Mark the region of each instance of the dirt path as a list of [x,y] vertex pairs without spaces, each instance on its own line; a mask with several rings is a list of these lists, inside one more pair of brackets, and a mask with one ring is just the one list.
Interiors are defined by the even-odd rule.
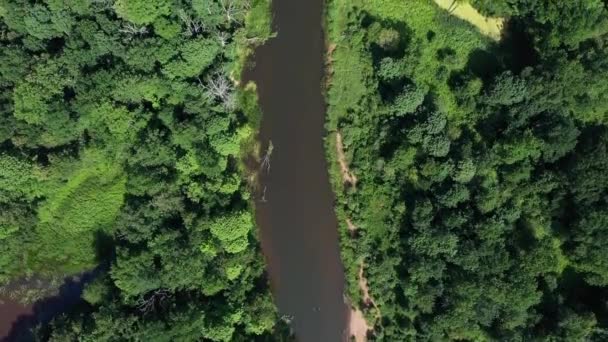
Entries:
[[[373,326],[368,323],[362,311],[358,307],[351,306],[349,326],[349,336],[353,338],[357,342],[367,342],[367,333],[373,329]],[[344,183],[356,187],[358,179],[351,171],[347,162],[343,144],[342,136],[340,132],[336,132],[336,150],[342,178]],[[367,280],[364,276],[364,264],[361,260],[358,277],[358,284],[361,292],[362,292],[365,305],[373,305],[376,311],[376,322],[381,316],[378,307],[370,295]],[[347,227],[351,234],[354,234],[358,229],[348,217],[346,220]]]
[[505,20],[504,18],[498,18],[486,17],[477,11],[473,6],[468,3],[459,3],[461,4],[454,3],[454,0],[433,0],[437,5],[446,10],[449,10],[451,14],[470,23],[478,28],[481,33],[495,40],[500,40]]
[[358,180],[356,176],[350,171],[346,158],[344,151],[342,136],[340,132],[336,132],[336,150],[341,171],[342,178],[344,182],[349,184],[355,188]]
[[381,313],[376,303],[371,296],[369,292],[369,287],[367,281],[364,275],[364,264],[361,260],[359,271],[359,286],[363,294],[363,299],[366,305],[372,305],[376,311],[376,320],[378,321],[381,317]]
[[381,312],[375,301],[374,301],[369,292],[369,287],[366,279],[364,275],[364,263],[362,260],[360,263],[358,278],[358,284],[363,296],[363,300],[366,306],[372,305],[376,312],[375,321],[373,325],[370,325],[365,318],[362,311],[358,308],[351,308],[349,327],[349,335],[354,338],[356,342],[367,342],[367,333],[372,330],[374,325],[381,320]]
[[[349,326],[349,336],[354,338],[356,342],[367,342],[367,333],[372,330],[374,325],[381,320],[381,312],[378,306],[371,296],[367,280],[364,274],[364,262],[362,259],[359,264],[358,281],[358,285],[363,297],[364,306],[373,306],[376,312],[374,324],[370,325],[365,318],[362,311],[358,307],[351,306]],[[353,234],[358,229],[351,220],[347,217],[346,222],[348,230]]]
[[329,88],[331,84],[332,80],[332,76],[334,72],[333,69],[333,61],[334,63],[333,55],[337,47],[337,44],[333,43],[327,43],[326,49],[325,60],[325,69],[326,71],[324,77],[325,77],[324,84],[325,88]]

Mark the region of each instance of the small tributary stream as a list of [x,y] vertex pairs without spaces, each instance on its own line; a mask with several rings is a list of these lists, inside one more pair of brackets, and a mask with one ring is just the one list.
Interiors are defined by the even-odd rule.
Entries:
[[85,286],[98,276],[108,266],[102,265],[90,271],[71,277],[66,277],[57,289],[44,278],[34,277],[30,279],[24,279],[16,281],[6,287],[9,292],[16,287],[51,291],[53,295],[43,298],[32,304],[23,304],[5,294],[0,294],[0,342],[12,342],[33,341],[32,328],[42,323],[47,323],[60,314],[66,312],[83,302],[81,295]]
[[329,181],[328,167],[323,146],[325,107],[322,91],[324,43],[322,25],[323,0],[294,1],[290,0],[272,0],[273,26],[278,35],[256,50],[253,60],[254,66],[244,74],[243,81],[254,81],[257,85],[259,100],[263,115],[260,136],[263,152],[272,140],[273,149],[269,169],[260,173],[260,188],[265,189],[264,202],[258,198],[256,205],[257,221],[275,298],[281,313],[291,318],[296,337],[302,342],[333,342],[346,340],[348,311],[343,299],[344,273],[340,259],[336,218],[333,210],[334,198]]

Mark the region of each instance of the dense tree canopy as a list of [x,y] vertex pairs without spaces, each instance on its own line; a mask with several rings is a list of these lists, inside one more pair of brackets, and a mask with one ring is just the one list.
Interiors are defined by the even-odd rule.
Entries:
[[249,189],[242,176],[241,145],[252,136],[249,118],[256,112],[240,106],[241,100],[254,95],[233,86],[251,42],[260,42],[269,37],[268,1],[224,0],[197,1],[141,0],[48,0],[42,1],[0,0],[0,286],[25,276],[50,277],[74,275],[101,265],[104,271],[85,287],[82,304],[35,332],[41,340],[113,341],[117,340],[160,341],[246,341],[272,334],[277,317],[266,283],[249,202]]
[[[375,325],[375,337],[381,340],[552,341],[605,340],[608,329],[606,302],[608,292],[606,238],[608,188],[605,179],[608,126],[608,100],[605,96],[608,71],[608,10],[604,0],[551,1],[471,1],[482,13],[508,17],[501,42],[494,42],[429,1],[334,1],[330,3],[328,28],[336,47],[331,56],[328,129],[341,134],[351,169],[358,178],[357,186],[343,182],[337,166],[332,171],[339,200],[338,215],[358,228],[353,232],[344,227],[342,242],[352,298],[366,309],[368,320]],[[358,276],[361,264],[381,316],[377,316],[375,307],[362,300]],[[328,145],[329,156],[336,158],[332,135]]]
[[[427,0],[330,0],[327,9],[327,32],[329,37],[327,143],[342,235],[342,251],[353,305],[363,308],[377,341],[605,341],[608,335],[608,177],[608,3],[604,0],[456,0],[448,12]],[[263,270],[242,158],[259,121],[254,92],[235,86],[250,47],[271,37],[267,0],[0,0],[0,287],[31,277],[56,279],[98,268],[97,276],[85,286],[80,304],[31,332],[30,338],[54,341],[227,341],[280,340],[283,335]],[[451,14],[454,7],[469,4],[485,15],[505,18],[502,39],[496,41]],[[349,178],[343,180],[339,161],[348,166]],[[366,277],[370,298],[361,290]]]

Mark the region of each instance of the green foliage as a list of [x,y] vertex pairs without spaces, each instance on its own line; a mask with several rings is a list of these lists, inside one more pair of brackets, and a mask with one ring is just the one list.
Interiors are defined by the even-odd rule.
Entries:
[[214,237],[220,240],[225,249],[230,253],[237,253],[243,251],[247,246],[247,241],[246,237],[253,227],[253,220],[250,213],[246,212],[242,212],[237,214],[232,214],[229,216],[220,217],[211,223],[209,228]]
[[164,68],[164,73],[171,78],[188,77],[196,77],[206,68],[211,64],[221,49],[219,45],[215,40],[207,39],[195,40],[186,42],[180,49],[180,59],[168,63]]
[[85,287],[83,291],[82,298],[87,302],[92,305],[98,305],[102,303],[110,297],[111,293],[111,288],[109,285],[108,279],[105,277],[99,277],[90,283]]
[[[241,94],[230,77],[252,46],[249,34],[270,36],[269,1],[233,1],[118,0],[114,1],[62,0],[0,2],[0,286],[27,276],[55,279],[78,274],[96,268],[97,279],[85,286],[82,302],[50,322],[45,320],[33,333],[32,339],[56,341],[198,341],[206,339],[218,341],[250,341],[271,333],[278,318],[263,273],[263,264],[255,234],[249,198],[238,164],[243,143],[253,137],[252,125],[257,125],[257,98],[250,92]],[[209,81],[221,79],[226,89],[222,94],[211,94]]]
[[246,28],[246,32],[245,34],[247,38],[255,38],[265,40],[271,37],[272,33],[270,1],[264,0],[252,0],[250,4],[251,8],[247,15],[245,20]]
[[38,224],[36,228],[36,243],[30,247],[31,267],[35,269],[46,263],[57,269],[69,272],[74,272],[95,266],[97,255],[96,247],[101,234],[111,234],[114,222],[123,204],[126,178],[121,169],[113,165],[97,152],[86,150],[80,162],[69,162],[62,166],[58,166],[58,170],[64,167],[74,169],[68,174],[59,173],[51,176],[50,182],[47,186],[46,200],[38,207]]
[[114,8],[118,16],[137,25],[144,25],[152,23],[158,18],[164,15],[169,15],[171,12],[171,8],[172,2],[169,0],[117,0],[114,4]]
[[63,94],[63,89],[73,85],[72,76],[73,78],[73,71],[57,63],[52,62],[47,64],[40,64],[33,73],[28,76],[25,81],[19,84],[15,89],[13,96],[13,100],[15,104],[15,110],[14,114],[17,119],[23,120],[29,124],[35,124],[39,125],[49,119],[48,116],[52,115],[51,111],[58,110],[50,106],[48,101],[52,98]]
[[[90,162],[85,160],[84,167],[71,174],[67,183],[48,196],[47,200],[39,209],[40,224],[51,226],[55,229],[70,234],[79,234],[99,228],[104,229],[112,224],[122,205],[126,179],[119,169],[107,162],[101,161]],[[93,163],[94,167],[87,167],[88,163]]]
[[40,168],[28,161],[17,158],[3,153],[0,157],[0,203],[8,203],[21,200],[30,201],[42,196],[41,186],[44,176]]
[[588,282],[593,285],[602,286],[608,285],[608,255],[604,252],[603,248],[606,244],[608,224],[608,213],[601,211],[588,213],[574,228],[573,234],[574,234],[573,242],[575,245],[571,257],[574,265],[581,273],[585,274]]
[[394,50],[397,48],[400,41],[400,36],[399,32],[394,29],[388,28],[382,28],[379,32],[375,42],[381,47],[386,50]]
[[[360,229],[354,234],[341,226],[342,257],[348,272],[349,294],[355,303],[361,296],[358,280],[359,265],[363,261],[371,295],[383,316],[374,326],[374,339],[384,341],[510,340],[529,341],[602,340],[607,310],[581,295],[593,288],[595,299],[608,294],[606,285],[605,218],[607,184],[599,173],[606,168],[606,101],[603,83],[595,77],[608,71],[605,31],[606,6],[600,1],[470,1],[485,13],[509,17],[503,41],[491,44],[473,28],[451,18],[431,1],[383,1],[332,0],[327,11],[330,44],[336,47],[331,56],[327,127],[330,133],[340,131],[351,168],[358,179],[356,188],[343,185],[333,143],[327,144],[339,217],[349,218]],[[376,309],[363,307],[370,318]]]

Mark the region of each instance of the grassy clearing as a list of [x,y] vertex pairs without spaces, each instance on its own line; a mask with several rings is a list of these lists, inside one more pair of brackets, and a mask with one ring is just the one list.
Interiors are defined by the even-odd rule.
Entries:
[[266,39],[272,36],[272,25],[271,0],[252,0],[251,8],[247,16],[245,26],[246,37],[250,39],[255,38],[262,39]]
[[502,34],[502,30],[504,26],[505,18],[499,18],[485,17],[474,8],[471,4],[467,3],[458,4],[458,5],[453,4],[454,0],[434,0],[437,5],[444,9],[451,11],[451,14],[470,23],[479,29],[481,33],[495,40],[499,40]]
[[64,272],[73,273],[95,266],[101,235],[109,236],[114,222],[123,204],[126,187],[126,177],[119,166],[104,158],[103,154],[93,151],[89,151],[83,155],[81,162],[59,165],[59,168],[75,168],[68,179],[56,179],[49,187],[49,194],[47,200],[43,202],[39,210],[39,222],[36,228],[36,239],[35,250],[30,251],[30,256],[36,265],[43,265],[47,262],[54,264],[49,269],[58,269]]

